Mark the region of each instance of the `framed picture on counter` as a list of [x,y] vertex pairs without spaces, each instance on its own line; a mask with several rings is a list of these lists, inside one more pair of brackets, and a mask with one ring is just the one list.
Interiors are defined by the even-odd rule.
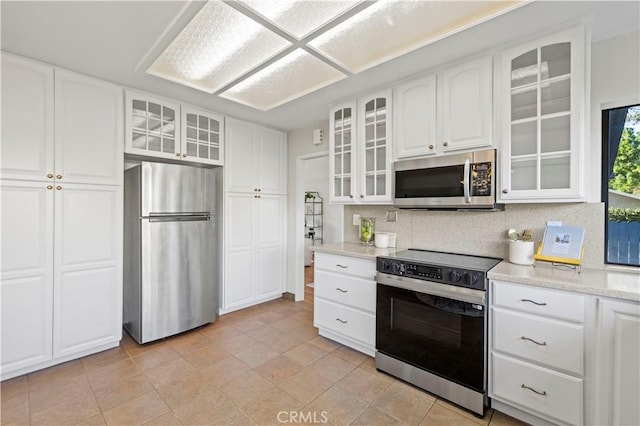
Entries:
[[577,260],[581,259],[583,245],[585,232],[583,228],[575,226],[548,226],[546,227],[542,243],[541,255],[552,258],[569,259]]

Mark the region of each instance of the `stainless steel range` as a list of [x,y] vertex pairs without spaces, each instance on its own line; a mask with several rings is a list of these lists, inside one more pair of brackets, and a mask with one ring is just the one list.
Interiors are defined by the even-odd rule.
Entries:
[[479,415],[483,415],[488,405],[487,390],[487,272],[502,259],[410,249],[391,256],[377,258],[376,368],[438,395]]

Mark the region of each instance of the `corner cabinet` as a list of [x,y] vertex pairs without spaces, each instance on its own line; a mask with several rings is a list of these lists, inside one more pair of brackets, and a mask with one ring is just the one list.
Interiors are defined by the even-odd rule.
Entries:
[[394,88],[394,142],[395,158],[407,158],[441,154],[475,148],[493,146],[493,98],[492,94],[493,80],[493,62],[491,56],[484,56],[445,69],[437,74],[432,74],[400,84]]
[[338,203],[392,204],[391,185],[392,137],[392,93],[389,89],[360,98],[356,101],[336,106],[331,110],[330,123],[330,156],[331,194],[330,201]]
[[224,264],[221,313],[226,313],[279,297],[285,292],[286,252],[286,175],[287,171],[286,152],[287,139],[284,133],[239,120],[227,119],[226,152],[224,175],[224,218],[223,222]]
[[1,374],[3,380],[117,346],[122,334],[122,254],[123,103],[122,89],[109,83],[14,56],[2,54],[2,177],[0,181],[2,253],[0,272]]
[[188,162],[215,165],[223,165],[224,118],[220,115],[175,102],[132,91],[127,91],[125,97],[125,123],[126,127],[125,152],[129,154]]
[[585,106],[589,100],[584,98],[589,89],[586,76],[585,50],[587,45],[585,27],[581,25],[506,49],[501,53],[501,85],[500,89],[503,112],[501,161],[502,165],[500,196],[501,202],[581,201],[583,196],[584,153],[582,148],[585,141]]

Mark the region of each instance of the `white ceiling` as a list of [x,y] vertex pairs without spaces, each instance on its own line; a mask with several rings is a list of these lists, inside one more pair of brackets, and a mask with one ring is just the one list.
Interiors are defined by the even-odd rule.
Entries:
[[329,105],[384,86],[427,69],[544,31],[588,16],[593,20],[592,39],[596,41],[639,29],[640,1],[535,1],[510,12],[382,64],[266,112],[260,111],[149,75],[145,71],[158,55],[202,6],[203,2],[165,1],[43,1],[2,1],[1,6],[1,49],[124,85],[200,106],[225,114],[288,130],[309,126],[326,119]]

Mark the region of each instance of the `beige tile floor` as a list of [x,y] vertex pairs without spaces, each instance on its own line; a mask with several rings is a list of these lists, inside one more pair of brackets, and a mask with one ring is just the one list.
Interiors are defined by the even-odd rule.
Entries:
[[159,425],[308,424],[318,423],[368,425],[404,424],[413,425],[513,425],[521,423],[491,409],[482,420],[430,394],[376,371],[372,358],[319,336],[312,324],[312,305],[281,299],[223,316],[213,324],[155,343],[140,346],[125,334],[120,347],[3,382],[1,386],[1,424],[96,425],[128,425],[151,424]]

